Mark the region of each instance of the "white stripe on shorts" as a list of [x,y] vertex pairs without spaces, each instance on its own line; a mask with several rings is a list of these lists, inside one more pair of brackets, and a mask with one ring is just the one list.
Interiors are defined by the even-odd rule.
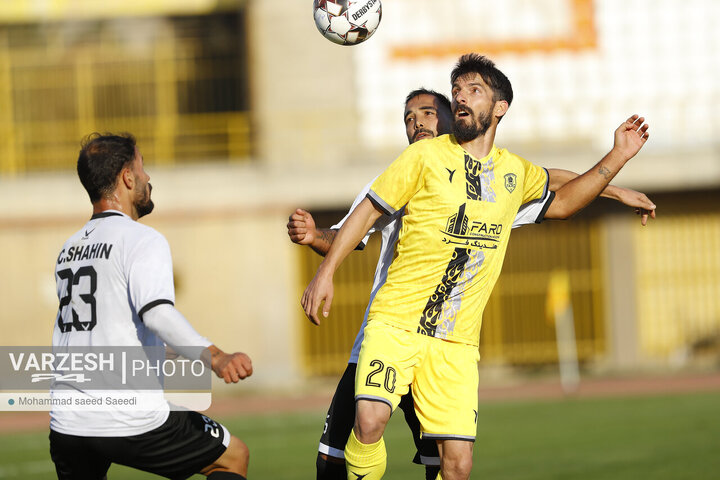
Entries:
[[447,434],[434,434],[422,433],[422,439],[449,440],[457,440],[470,441],[474,442],[476,437],[474,436],[457,435]]
[[354,400],[365,400],[379,402],[387,404],[391,409],[392,410],[393,410],[393,406],[390,400],[387,399],[382,397],[370,395],[356,395]]
[[230,441],[231,436],[229,432],[225,426],[221,424],[218,424],[222,427],[223,431],[223,437],[222,444],[227,448],[228,448]]
[[323,454],[337,458],[344,459],[344,450],[341,450],[331,447],[320,442],[319,444],[318,451]]

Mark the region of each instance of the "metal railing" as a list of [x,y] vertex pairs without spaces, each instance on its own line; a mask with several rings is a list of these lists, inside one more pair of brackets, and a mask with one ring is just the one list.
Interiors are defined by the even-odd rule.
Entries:
[[206,160],[246,160],[250,154],[250,131],[244,87],[246,79],[241,29],[225,28],[231,44],[211,41],[222,29],[215,26],[239,21],[236,14],[173,19],[162,18],[108,22],[98,21],[27,26],[0,26],[0,173],[11,174],[40,170],[73,168],[81,138],[92,132],[128,131],[136,135],[145,158],[151,162],[168,164]]

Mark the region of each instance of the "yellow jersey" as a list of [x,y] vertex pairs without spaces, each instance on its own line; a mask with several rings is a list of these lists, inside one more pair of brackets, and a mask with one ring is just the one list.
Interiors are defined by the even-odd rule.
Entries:
[[407,330],[456,342],[478,345],[483,311],[501,270],[513,221],[520,207],[530,202],[545,201],[547,207],[551,202],[547,171],[506,150],[494,146],[486,157],[478,160],[466,152],[451,134],[432,139],[422,140],[411,145],[374,181],[367,196],[380,209],[389,215],[405,207],[405,212],[394,259],[388,271],[387,281],[378,292],[369,310],[368,321],[377,320]]

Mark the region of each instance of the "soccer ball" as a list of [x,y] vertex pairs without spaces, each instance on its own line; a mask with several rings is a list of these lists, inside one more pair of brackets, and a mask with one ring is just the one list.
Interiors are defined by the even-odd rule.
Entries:
[[314,20],[319,31],[328,39],[335,43],[342,45],[353,45],[361,43],[368,39],[378,27],[382,15],[381,0],[314,0],[313,5]]

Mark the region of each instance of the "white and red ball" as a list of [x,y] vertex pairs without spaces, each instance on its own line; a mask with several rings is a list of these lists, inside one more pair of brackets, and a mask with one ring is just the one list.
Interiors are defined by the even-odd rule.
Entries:
[[340,45],[353,45],[361,43],[369,38],[376,30],[380,22],[382,14],[381,0],[314,0],[313,5],[314,20],[319,31],[329,40]]

